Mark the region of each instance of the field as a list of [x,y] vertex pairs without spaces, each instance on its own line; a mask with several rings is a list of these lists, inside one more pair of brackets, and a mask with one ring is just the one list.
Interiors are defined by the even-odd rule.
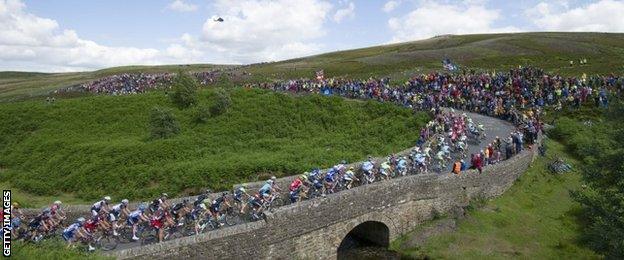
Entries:
[[[94,199],[109,193],[116,198],[145,199],[165,191],[173,195],[184,195],[199,192],[202,188],[227,189],[236,183],[266,179],[272,175],[280,176],[298,174],[316,167],[328,167],[344,159],[349,161],[362,160],[368,155],[382,156],[409,147],[417,140],[420,128],[429,117],[423,113],[414,116],[412,110],[375,102],[355,102],[336,97],[307,96],[299,97],[267,91],[237,88],[229,90],[233,103],[229,111],[200,124],[193,121],[194,109],[176,110],[162,91],[122,97],[98,96],[58,100],[52,104],[41,101],[0,103],[0,163],[2,184],[32,195],[60,195],[85,199]],[[150,141],[148,129],[149,110],[155,106],[171,107],[181,125],[182,133],[174,138]],[[206,89],[200,92],[200,104],[214,103],[214,90]]]
[[[594,74],[624,73],[624,34],[590,33],[553,33],[488,34],[476,35],[453,35],[441,36],[425,40],[336,52],[278,62],[254,64],[236,68],[251,73],[251,77],[235,82],[250,81],[262,81],[303,77],[309,78],[314,76],[315,71],[323,68],[327,77],[340,76],[359,78],[367,78],[371,76],[389,76],[398,83],[412,75],[442,69],[441,60],[447,57],[466,69],[505,70],[520,65],[538,66],[552,72],[570,76],[578,76],[583,73]],[[59,88],[96,79],[101,77],[118,73],[159,72],[175,72],[180,69],[187,71],[199,71],[226,66],[194,64],[190,65],[144,66],[119,67],[91,72],[63,73],[38,73],[0,72],[0,101],[40,98]],[[589,64],[581,66],[569,66],[569,61],[586,58]]]
[[[556,141],[549,140],[547,157],[540,157],[522,177],[502,196],[488,201],[475,202],[465,219],[459,220],[455,232],[435,236],[420,247],[404,248],[399,251],[407,257],[418,258],[428,257],[434,259],[501,259],[508,258],[531,259],[598,259],[601,257],[585,247],[580,238],[583,224],[580,219],[581,211],[580,205],[571,199],[570,192],[581,188],[581,177],[577,171],[560,175],[554,175],[545,167],[554,157],[561,156],[575,167],[579,167],[579,161],[568,155],[564,146]],[[410,234],[394,242],[393,246],[398,249],[411,238]]]

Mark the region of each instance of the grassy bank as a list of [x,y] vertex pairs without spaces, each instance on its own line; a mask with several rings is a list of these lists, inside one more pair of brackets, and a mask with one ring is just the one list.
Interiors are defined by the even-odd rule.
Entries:
[[[595,74],[624,73],[624,34],[614,33],[593,33],[545,32],[536,33],[481,34],[469,35],[446,35],[424,40],[340,51],[276,62],[254,64],[236,69],[251,73],[250,77],[236,79],[237,83],[248,81],[264,81],[276,79],[309,78],[314,76],[315,70],[324,69],[326,77],[334,77],[338,76],[354,78],[383,77],[390,76],[395,82],[400,82],[412,75],[442,70],[441,60],[448,57],[464,68],[503,71],[519,65],[528,65],[540,67],[549,72],[570,76],[579,76],[585,73],[589,75]],[[89,81],[112,74],[129,73],[175,72],[180,69],[187,71],[203,71],[225,66],[196,64],[190,65],[140,66],[117,67],[91,72],[55,73],[0,72],[0,101],[20,100],[47,95],[56,89]],[[570,66],[568,61],[583,58],[588,59],[588,64]]]
[[[520,179],[501,197],[480,203],[470,210],[467,218],[458,221],[457,231],[432,237],[420,247],[403,249],[402,253],[411,258],[456,259],[500,259],[509,258],[532,259],[595,259],[600,257],[579,242],[582,224],[579,220],[580,205],[572,200],[569,191],[581,188],[581,178],[578,172],[567,173],[562,175],[552,175],[546,167],[552,159],[540,157]],[[560,156],[575,166],[580,163],[566,153],[563,144],[549,140],[547,157]],[[393,242],[393,248],[398,249],[414,235],[409,234]]]
[[79,260],[84,259],[101,260],[112,259],[114,258],[105,257],[96,253],[88,253],[85,251],[77,248],[70,250],[66,249],[66,243],[60,239],[45,240],[36,245],[23,243],[24,242],[16,242],[12,243],[12,253],[11,258],[16,259],[28,259],[51,260]]
[[[123,97],[101,96],[59,100],[53,104],[37,101],[16,102],[0,104],[0,162],[2,185],[16,188],[28,194],[51,196],[59,195],[83,199],[93,199],[109,193],[117,198],[148,198],[162,192],[178,195],[193,193],[203,188],[225,189],[236,183],[265,179],[272,175],[282,176],[300,173],[314,167],[327,167],[344,159],[351,161],[361,160],[368,155],[384,155],[412,146],[417,139],[420,126],[428,120],[425,114],[414,117],[410,110],[376,102],[354,102],[335,97],[308,96],[300,97],[260,90],[235,89],[230,91],[232,106],[227,113],[209,119],[203,124],[194,123],[195,108],[180,110],[173,107],[163,91]],[[149,110],[154,106],[171,107],[181,126],[181,133],[173,138],[162,140],[150,140],[148,128]],[[199,103],[208,105],[215,101],[214,91],[202,90]]]

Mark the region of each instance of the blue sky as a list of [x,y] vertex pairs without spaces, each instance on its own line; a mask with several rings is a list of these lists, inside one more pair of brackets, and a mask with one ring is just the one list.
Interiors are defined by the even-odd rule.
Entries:
[[[529,0],[507,1],[481,0],[332,0],[116,0],[99,1],[91,0],[0,0],[0,70],[59,71],[93,70],[112,66],[142,64],[213,63],[243,64],[256,62],[280,60],[331,51],[423,39],[442,34],[455,34],[532,31],[583,31],[624,32],[624,0]],[[222,23],[214,22],[213,18],[219,16],[226,20]]]

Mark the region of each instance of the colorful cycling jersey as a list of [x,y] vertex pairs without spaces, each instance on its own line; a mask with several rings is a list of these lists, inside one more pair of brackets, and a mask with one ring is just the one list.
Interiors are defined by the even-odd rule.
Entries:
[[272,185],[270,183],[266,183],[260,188],[259,193],[262,194],[269,194],[271,193]]
[[444,145],[443,147],[442,145],[441,151],[445,153],[445,154],[449,154],[450,152],[450,147],[448,145]]
[[397,164],[397,168],[401,169],[405,169],[407,166],[407,161],[403,159],[400,159]]
[[140,210],[138,209],[133,211],[127,216],[130,218],[137,218],[137,219],[144,213]]
[[335,178],[338,173],[339,172],[332,169],[330,169],[327,173],[325,177],[325,181],[330,182],[334,182]]
[[57,211],[61,210],[60,209],[60,206],[57,204],[53,204],[50,208],[50,213],[51,215],[55,215]]
[[299,195],[300,191],[298,188],[297,190],[291,191],[289,194],[289,195],[291,202],[295,202],[299,199]]
[[425,162],[425,158],[422,153],[417,153],[414,158],[414,159],[417,163],[421,164]]
[[242,195],[246,193],[246,189],[244,187],[241,187],[237,188],[234,192],[234,197],[238,199],[239,199],[243,196]]
[[97,227],[99,223],[99,218],[95,217],[97,218],[93,218],[86,221],[84,225],[85,230],[89,232],[89,233],[93,233]]
[[384,161],[381,165],[381,169],[385,171],[391,170],[390,169],[391,167],[387,161],[385,163]]
[[299,178],[296,178],[291,184],[289,188],[289,189],[291,192],[297,190],[301,187],[303,183],[302,182]]
[[214,210],[218,210],[220,207],[220,205],[226,200],[222,197],[219,197],[214,200],[213,200],[210,208]]
[[68,240],[74,237],[75,233],[79,230],[82,225],[79,223],[74,223],[72,224],[63,230],[63,234],[62,235],[65,240]]
[[99,212],[104,205],[108,205],[107,204],[105,200],[102,200],[97,202],[92,205],[91,210],[95,210],[95,211]]
[[122,211],[122,210],[126,208],[126,205],[122,204],[124,203],[121,203],[117,204],[112,207],[111,208],[111,212],[109,213],[115,214],[117,217]]
[[365,171],[369,172],[373,170],[374,166],[374,164],[370,161],[365,161],[362,165],[362,169]]
[[352,178],[355,178],[354,172],[350,170],[349,170],[345,173],[344,178],[345,180],[350,181],[354,179]]
[[312,170],[309,174],[309,178],[313,180],[318,178],[320,176],[321,172],[319,169],[316,169]]

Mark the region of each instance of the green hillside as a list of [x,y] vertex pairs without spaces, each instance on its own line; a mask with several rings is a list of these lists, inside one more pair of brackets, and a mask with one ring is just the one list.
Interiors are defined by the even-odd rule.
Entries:
[[[419,73],[442,69],[440,61],[446,56],[465,68],[506,70],[511,67],[522,65],[538,66],[552,72],[568,75],[593,74],[624,73],[624,34],[602,33],[519,33],[515,34],[492,34],[440,36],[425,40],[351,50],[330,53],[278,62],[256,64],[237,68],[252,73],[250,78],[240,79],[246,81],[263,81],[273,79],[288,79],[298,77],[312,77],[315,70],[324,69],[327,76],[367,77],[372,76],[390,76],[396,80],[401,80],[414,73]],[[41,74],[0,73],[0,101],[19,99],[43,95],[61,87],[88,81],[104,76],[124,72],[158,72],[167,71],[174,72],[180,69],[191,71],[209,70],[216,65],[170,65],[168,66],[136,66],[112,68],[93,72]],[[588,65],[570,67],[569,60],[588,59]]]
[[[384,155],[409,147],[417,140],[420,127],[428,118],[423,114],[414,118],[412,110],[375,102],[354,102],[335,97],[308,96],[298,97],[267,91],[236,88],[231,90],[232,108],[225,114],[213,117],[203,124],[192,123],[195,109],[176,110],[162,91],[130,96],[98,96],[59,100],[51,105],[41,101],[0,103],[0,168],[6,168],[0,172],[1,186],[10,186],[35,195],[71,195],[79,198],[92,199],[109,193],[116,197],[145,198],[164,192],[178,195],[196,192],[203,188],[225,189],[236,183],[265,179],[273,175],[291,175],[301,173],[314,167],[327,167],[344,159],[351,161],[360,160],[369,155]],[[181,125],[182,133],[174,138],[162,140],[149,140],[148,122],[149,110],[155,106],[171,107]],[[200,92],[200,104],[211,104],[214,100],[214,91],[206,89]]]

